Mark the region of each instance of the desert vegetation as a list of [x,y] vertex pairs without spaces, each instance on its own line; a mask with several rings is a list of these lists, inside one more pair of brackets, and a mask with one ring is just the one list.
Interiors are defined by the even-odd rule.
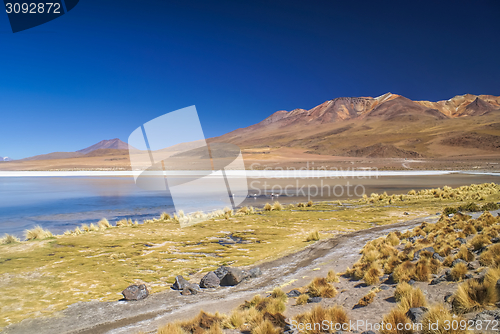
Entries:
[[[121,298],[120,292],[129,284],[140,281],[146,283],[153,293],[168,289],[177,274],[188,275],[216,268],[222,264],[248,266],[260,261],[265,261],[302,249],[310,234],[318,233],[311,241],[366,228],[398,222],[417,217],[433,215],[447,207],[457,208],[474,200],[481,206],[499,201],[498,186],[494,184],[483,184],[457,188],[417,191],[402,195],[373,194],[360,200],[346,202],[341,206],[336,202],[322,202],[277,208],[276,203],[269,205],[272,209],[245,207],[235,210],[219,210],[209,217],[200,212],[187,214],[180,212],[172,216],[165,214],[158,218],[139,223],[125,218],[113,224],[106,220],[78,227],[62,235],[54,235],[40,227],[29,233],[29,241],[19,241],[14,238],[2,238],[0,258],[1,274],[9,273],[9,285],[0,297],[2,308],[0,327],[30,317],[47,315],[62,309],[75,302],[93,300],[109,301]],[[484,268],[497,266],[500,261],[500,246],[492,240],[500,234],[497,218],[485,213],[477,220],[457,211],[452,218],[444,214],[436,224],[424,224],[410,231],[393,232],[382,238],[375,239],[364,246],[359,260],[342,275],[376,287],[388,274],[397,283],[416,281],[429,282],[437,275],[454,268],[453,261],[466,261],[472,258]],[[314,295],[333,296],[339,295],[333,284],[340,277],[334,273],[310,281],[292,304],[307,304]],[[471,269],[464,274],[455,269],[458,285],[470,282]],[[491,299],[480,299],[473,296],[474,310],[491,305]],[[470,305],[462,306],[464,298],[455,298],[454,313],[465,312]],[[44,295],[34,299],[28,292],[37,290]],[[259,327],[263,330],[271,328],[266,322]],[[207,221],[191,226],[201,217]],[[370,303],[372,295],[367,296],[364,303]],[[185,228],[180,227],[181,222],[188,222]],[[490,281],[481,282],[482,289]],[[24,312],[15,311],[21,307]],[[411,214],[403,215],[404,210]],[[434,251],[424,249],[431,247]]]

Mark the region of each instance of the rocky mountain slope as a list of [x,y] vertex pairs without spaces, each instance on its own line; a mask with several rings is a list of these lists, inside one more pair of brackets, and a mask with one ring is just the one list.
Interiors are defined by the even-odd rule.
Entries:
[[212,140],[237,144],[246,151],[258,148],[297,148],[309,153],[342,156],[381,158],[409,158],[424,157],[433,158],[457,155],[484,155],[500,153],[500,97],[488,95],[475,95],[469,94],[458,96],[446,101],[431,102],[427,101],[413,101],[400,95],[388,93],[378,97],[342,97],[327,101],[309,110],[297,109],[290,111],[278,111],[262,121],[246,128],[239,129]]

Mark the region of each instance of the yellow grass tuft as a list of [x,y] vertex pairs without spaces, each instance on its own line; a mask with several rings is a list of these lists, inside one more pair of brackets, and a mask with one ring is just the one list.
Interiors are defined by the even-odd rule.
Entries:
[[372,303],[376,296],[376,292],[374,291],[370,291],[370,292],[361,298],[355,306],[362,307],[366,306]]
[[364,281],[366,285],[371,285],[378,284],[379,282],[379,277],[383,274],[376,263],[374,263],[366,272],[364,276],[363,277],[363,281]]
[[18,243],[20,242],[19,238],[18,238],[14,236],[9,234],[5,234],[4,237],[0,238],[0,244],[7,244]]
[[269,320],[265,320],[259,324],[254,328],[252,329],[251,333],[254,334],[279,334],[282,332],[280,327],[275,327]]
[[412,286],[412,289],[409,294],[402,296],[400,301],[398,305],[399,308],[405,312],[406,312],[411,308],[415,308],[425,306],[423,307],[427,306],[427,302],[425,296],[423,292],[420,288],[413,288]]
[[313,280],[307,287],[307,294],[313,297],[333,298],[337,294],[337,290],[330,284],[327,282],[326,278],[315,277]]
[[464,278],[468,271],[467,265],[464,263],[457,263],[451,270],[451,277],[454,281],[458,281]]
[[53,235],[50,231],[46,230],[45,230],[40,226],[35,226],[34,228],[30,230],[26,230],[24,234],[25,234],[26,240],[40,240],[49,238],[53,237]]
[[[330,323],[332,323],[335,329],[335,324],[340,324],[340,325],[349,323],[349,319],[345,310],[340,306],[336,306],[326,309],[320,306],[315,306],[311,311],[300,314],[295,317],[298,323],[311,324],[320,324],[325,320]],[[322,333],[322,329],[316,325],[316,328],[312,328],[309,330],[305,329],[305,333]]]
[[473,250],[478,250],[485,246],[492,243],[491,242],[485,235],[480,234],[473,237],[474,238],[470,241],[471,247],[472,245]]
[[339,279],[337,275],[334,270],[329,270],[326,278],[327,282],[331,283],[338,282],[339,282]]
[[[438,304],[433,306],[426,312],[422,321],[422,334],[463,334],[470,333],[466,330],[467,324],[463,318],[454,316],[449,312],[445,306],[441,304]],[[453,326],[447,326],[446,323],[452,324],[455,320],[458,325],[455,330]],[[460,324],[466,325],[462,327]]]
[[313,233],[312,231],[306,239],[306,242],[314,241],[318,241],[320,238],[319,233],[318,231],[314,231]]
[[[406,315],[405,312],[397,308],[393,308],[388,314],[383,317],[383,321],[385,325],[383,327],[380,331],[381,334],[414,334],[413,328],[413,324]],[[403,329],[399,330],[398,331],[398,327]],[[408,327],[410,329],[404,329]]]
[[272,208],[273,211],[282,211],[284,209],[282,205],[277,201],[275,201]]
[[406,297],[412,294],[413,288],[411,285],[406,282],[401,282],[397,284],[394,294],[394,297],[398,302],[402,300],[402,298]]
[[106,218],[101,219],[98,223],[97,223],[100,229],[103,230],[108,229],[106,228],[111,228],[111,224],[109,222]]
[[309,298],[310,297],[306,294],[302,294],[304,295],[300,295],[296,300],[296,305],[303,305],[307,303]]
[[268,203],[267,202],[263,208],[264,211],[272,211],[273,209],[272,205]]

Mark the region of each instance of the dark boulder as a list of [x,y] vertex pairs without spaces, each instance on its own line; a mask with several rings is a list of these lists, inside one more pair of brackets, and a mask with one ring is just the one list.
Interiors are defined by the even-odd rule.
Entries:
[[495,237],[491,239],[491,242],[494,243],[499,243],[500,242],[500,238],[496,237]]
[[189,284],[189,282],[180,275],[178,275],[175,279],[175,281],[173,285],[172,284],[172,289],[177,290],[183,290],[185,286]]
[[200,287],[203,288],[216,288],[220,286],[220,280],[214,272],[209,272],[201,279],[200,283]]
[[446,275],[441,275],[443,276],[440,276],[436,278],[435,278],[431,281],[430,285],[434,285],[438,284],[442,282],[445,282],[447,280]]
[[238,268],[227,268],[227,271],[225,275],[220,281],[220,285],[223,286],[234,286],[238,284],[243,280],[248,277],[248,274],[242,270]]
[[294,297],[299,297],[301,295],[300,291],[299,291],[295,289],[292,290],[287,293],[286,292],[287,297],[293,298]]
[[214,271],[215,275],[220,279],[218,280],[222,280],[227,273],[229,268],[230,267],[222,266],[221,266]]
[[128,301],[137,300],[141,300],[146,298],[149,294],[149,292],[145,284],[135,285],[131,285],[124,290],[122,292],[122,296],[123,294],[125,300],[130,300]]
[[424,314],[429,310],[425,307],[419,307],[415,308],[410,308],[406,315],[413,323],[421,323],[422,320],[424,316]]
[[308,303],[317,303],[321,302],[322,298],[323,297],[312,297],[308,299]]
[[466,239],[462,238],[457,238],[456,241],[458,241],[462,244],[466,244],[467,243]]

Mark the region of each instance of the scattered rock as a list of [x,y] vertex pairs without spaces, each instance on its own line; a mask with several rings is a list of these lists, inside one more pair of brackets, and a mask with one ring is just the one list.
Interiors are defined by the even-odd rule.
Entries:
[[451,303],[452,301],[453,293],[447,293],[444,297],[444,301],[448,303]]
[[423,320],[424,314],[429,310],[425,307],[419,307],[415,308],[410,308],[406,315],[413,323],[421,323],[422,318]]
[[473,275],[468,273],[468,275],[467,273],[464,277],[465,279],[469,279],[473,278]]
[[413,285],[417,282],[413,279],[410,279],[408,282],[409,285]]
[[286,294],[288,296],[286,297],[291,297],[291,298],[300,296],[301,295],[300,291],[299,291],[295,289],[294,289],[290,291]]
[[479,263],[475,261],[473,262],[471,262],[467,264],[468,271],[469,270],[475,270],[479,268]]
[[436,278],[435,278],[431,281],[430,285],[434,285],[438,284],[442,282],[445,282],[447,280],[446,275],[441,275],[443,276],[440,276]]
[[254,278],[258,277],[262,275],[261,269],[258,267],[254,268],[253,267],[250,271],[249,269],[248,275],[249,273],[249,277]]
[[455,259],[452,263],[452,267],[453,267],[459,263],[463,263],[467,265],[467,262],[461,259]]
[[199,286],[195,284],[189,284],[189,283],[185,285],[182,292],[180,293],[183,295],[195,295],[197,294],[199,290]]
[[449,216],[450,218],[454,216],[454,214],[448,214],[448,218]]
[[496,237],[495,237],[491,239],[491,242],[494,243],[499,243],[500,242],[500,238]]
[[141,300],[146,298],[149,294],[149,292],[145,284],[142,284],[138,285],[131,285],[124,290],[122,292],[122,296],[123,294],[125,300]]
[[222,280],[227,273],[229,268],[230,267],[222,266],[221,266],[214,271],[215,275],[220,279],[218,280]]
[[323,297],[312,297],[308,299],[308,303],[317,303],[321,302],[322,298]]
[[173,285],[172,284],[172,289],[177,290],[183,290],[185,286],[189,284],[189,283],[183,276],[179,275],[175,278],[175,281]]
[[404,215],[409,215],[409,213],[408,212],[404,212]]
[[445,258],[441,256],[437,253],[435,253],[437,252],[433,253],[432,257],[435,259],[436,259],[441,262],[443,262]]
[[385,285],[381,285],[380,288],[382,290],[388,290],[391,288],[389,286]]
[[209,272],[201,279],[200,283],[200,287],[203,288],[216,288],[220,286],[220,280],[214,272]]
[[413,260],[419,260],[420,258],[420,253],[424,251],[427,251],[433,254],[434,252],[435,254],[435,251],[433,247],[427,247],[422,249],[421,249],[416,252],[415,252]]
[[456,241],[458,241],[462,244],[466,244],[467,243],[466,239],[462,238],[456,238]]
[[223,286],[233,286],[238,284],[244,279],[248,277],[248,275],[242,270],[238,268],[226,268],[226,273],[222,279],[220,279],[220,285]]

